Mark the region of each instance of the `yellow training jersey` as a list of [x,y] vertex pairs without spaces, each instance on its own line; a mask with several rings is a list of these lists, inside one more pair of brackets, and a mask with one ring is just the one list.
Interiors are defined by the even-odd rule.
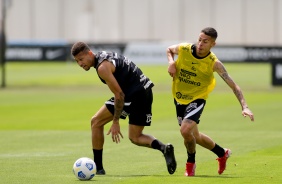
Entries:
[[187,104],[197,99],[207,99],[210,92],[214,89],[215,85],[215,79],[213,73],[213,66],[217,58],[215,54],[211,52],[207,57],[199,59],[193,56],[192,53],[192,44],[186,43],[182,43],[179,47],[178,57],[176,61],[176,71],[177,69],[176,75],[173,80],[172,88],[172,92],[175,99],[178,103],[183,104]]

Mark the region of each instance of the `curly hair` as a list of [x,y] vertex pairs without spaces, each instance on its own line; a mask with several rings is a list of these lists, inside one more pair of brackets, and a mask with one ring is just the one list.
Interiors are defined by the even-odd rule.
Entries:
[[72,46],[71,51],[72,56],[75,56],[81,52],[89,51],[90,49],[88,45],[86,43],[82,42],[78,42],[76,43]]

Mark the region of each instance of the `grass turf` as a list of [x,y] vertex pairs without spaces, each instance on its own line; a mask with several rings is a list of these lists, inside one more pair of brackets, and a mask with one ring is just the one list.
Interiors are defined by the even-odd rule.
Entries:
[[[242,88],[249,106],[255,115],[255,123],[241,116],[240,106],[232,92],[222,80],[217,77],[217,86],[210,96],[201,119],[200,130],[210,136],[220,145],[232,149],[233,155],[228,161],[227,169],[222,176],[217,174],[217,163],[215,155],[197,145],[197,164],[196,177],[190,178],[183,177],[186,158],[186,153],[176,120],[175,113],[170,91],[171,80],[166,71],[166,65],[160,66],[141,66],[145,74],[149,76],[155,83],[154,91],[153,120],[152,126],[145,128],[144,132],[153,135],[165,143],[170,142],[174,144],[178,167],[175,175],[168,175],[163,156],[157,151],[135,146],[127,139],[127,121],[121,121],[121,127],[124,138],[121,144],[114,144],[107,135],[104,152],[104,165],[107,172],[107,176],[96,176],[89,182],[104,183],[167,183],[265,183],[282,183],[280,172],[282,147],[280,141],[282,137],[281,130],[281,116],[282,88],[271,86],[271,77],[270,64],[226,64],[227,69],[233,78]],[[90,126],[90,118],[108,98],[112,96],[107,87],[100,82],[94,70],[85,72],[71,62],[69,63],[7,63],[7,89],[0,89],[0,141],[1,183],[77,183],[78,181],[72,173],[72,165],[77,158],[85,156],[92,158]]]

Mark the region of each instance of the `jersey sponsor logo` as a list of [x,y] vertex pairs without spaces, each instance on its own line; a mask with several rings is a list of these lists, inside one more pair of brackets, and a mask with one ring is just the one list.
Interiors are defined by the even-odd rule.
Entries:
[[142,82],[146,80],[148,78],[143,74],[141,74],[140,77],[140,82]]
[[130,65],[130,64],[132,61],[128,59],[128,58],[124,56],[124,60],[123,60],[125,64]]
[[183,69],[181,69],[180,74],[182,76],[190,75],[196,77],[197,75],[197,74]]
[[197,86],[201,86],[201,83],[199,82],[193,81],[188,79],[182,78],[184,77],[179,77],[180,82],[182,82],[193,85]]
[[[152,83],[152,81],[148,80],[148,78],[143,74],[141,74],[140,77],[140,82],[146,82],[145,85],[143,84],[144,85],[144,89],[147,89],[149,86],[150,88],[150,86]],[[147,80],[149,81],[146,81]]]
[[193,99],[193,96],[185,94],[184,95],[180,92],[176,92],[176,98],[178,99],[191,100]]
[[152,83],[152,81],[148,81],[144,86],[144,89],[147,89],[149,86],[150,88],[150,86]]
[[193,77],[196,77],[197,75],[196,73],[192,72],[182,69],[180,71],[180,76],[178,78],[180,82],[182,82],[193,85],[197,86],[201,86],[201,83],[199,82],[195,82],[197,81],[189,80]]

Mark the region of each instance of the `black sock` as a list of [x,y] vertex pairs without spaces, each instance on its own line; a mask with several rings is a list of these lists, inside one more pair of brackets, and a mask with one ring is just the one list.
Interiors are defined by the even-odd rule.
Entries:
[[211,151],[217,155],[219,157],[223,157],[225,153],[225,150],[221,147],[219,145],[215,144],[215,146]]
[[156,139],[151,143],[151,147],[154,149],[160,150],[163,154],[164,153],[165,145],[161,142]]
[[189,153],[187,152],[188,157],[187,162],[191,163],[195,163],[195,154],[197,153]]
[[103,150],[104,149],[100,150],[93,149],[94,161],[96,165],[97,171],[103,169],[103,165],[102,158],[103,154]]

